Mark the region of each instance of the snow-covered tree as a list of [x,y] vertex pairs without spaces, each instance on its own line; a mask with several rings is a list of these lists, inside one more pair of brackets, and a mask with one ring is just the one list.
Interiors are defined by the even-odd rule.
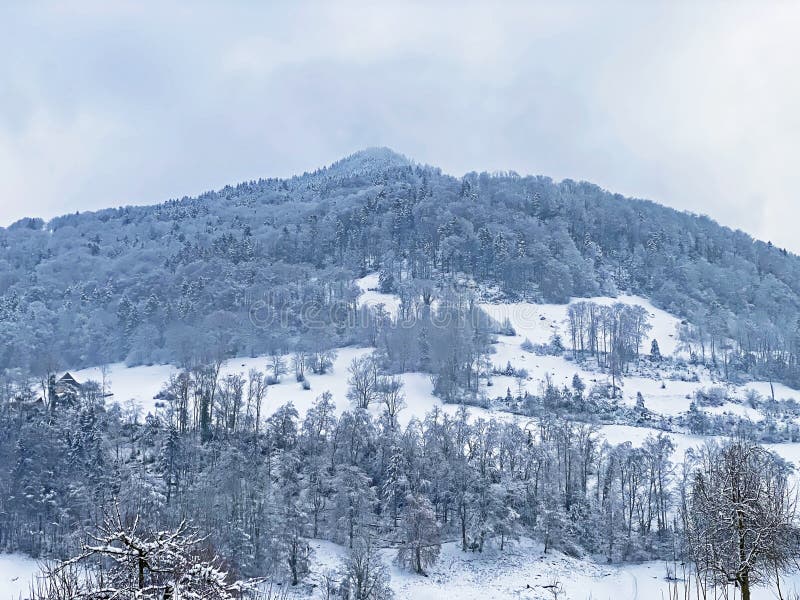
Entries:
[[736,582],[743,600],[750,600],[751,588],[796,567],[795,557],[800,531],[796,510],[797,498],[789,481],[789,467],[784,461],[768,450],[746,439],[735,439],[726,443],[705,446],[689,482],[687,509],[684,516],[692,558],[699,574],[708,575],[715,586]]
[[[128,527],[118,510],[107,517],[95,533],[91,533],[80,554],[49,568],[46,574],[46,581],[35,600],[60,599],[64,590],[69,588],[76,598],[139,598],[143,600],[159,600],[170,598],[233,600],[249,583],[233,581],[214,559],[203,559],[202,538],[184,521],[174,530],[146,533],[146,527],[137,514]],[[84,565],[86,570],[75,569]]]
[[349,367],[348,389],[347,396],[357,408],[367,409],[371,403],[378,398],[378,366],[374,357],[368,355],[366,356],[354,358]]
[[651,360],[655,362],[659,362],[663,359],[660,350],[659,345],[656,339],[653,339],[651,343],[650,356]]
[[344,575],[340,588],[342,600],[390,600],[395,597],[389,585],[390,579],[388,571],[381,558],[372,538],[367,535],[360,535],[354,542],[349,555],[344,564],[342,570]]
[[398,562],[403,566],[410,569],[419,574],[425,574],[426,569],[435,563],[438,558],[441,548],[441,544],[439,536],[439,527],[431,503],[422,495],[410,494],[405,497],[405,504],[401,517],[401,533],[402,537],[398,551]]

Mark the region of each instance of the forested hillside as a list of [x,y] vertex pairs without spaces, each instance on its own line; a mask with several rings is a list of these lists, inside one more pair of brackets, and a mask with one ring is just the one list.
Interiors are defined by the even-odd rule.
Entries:
[[219,356],[288,352],[298,345],[341,346],[353,341],[357,291],[354,278],[379,269],[381,289],[407,295],[477,284],[479,293],[562,303],[575,296],[613,295],[622,291],[638,294],[689,321],[683,334],[692,338],[708,364],[726,363],[729,372],[799,383],[800,258],[701,216],[678,212],[648,201],[623,198],[591,184],[506,173],[471,173],[458,180],[430,166],[418,165],[386,149],[371,149],[353,155],[325,169],[284,180],[264,179],[153,206],[121,208],[63,216],[48,222],[25,218],[0,232],[0,367],[37,373],[124,360],[131,364],[170,362],[185,365]]

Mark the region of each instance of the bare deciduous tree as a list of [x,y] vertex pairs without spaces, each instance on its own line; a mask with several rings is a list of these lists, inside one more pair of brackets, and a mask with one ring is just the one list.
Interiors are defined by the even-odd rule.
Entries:
[[107,516],[103,524],[84,546],[80,554],[47,570],[45,578],[32,593],[35,600],[60,600],[68,598],[120,598],[135,597],[144,600],[170,598],[233,600],[243,589],[251,589],[256,582],[233,582],[214,562],[202,559],[203,550],[200,545],[203,540],[184,520],[175,530],[149,534],[144,531],[138,514],[128,527],[117,508],[114,514]]
[[357,408],[367,409],[372,402],[376,399],[378,391],[378,368],[375,360],[371,355],[358,358],[354,358],[348,370],[349,372],[348,384],[349,388],[347,395]]
[[377,386],[377,392],[383,405],[390,424],[394,428],[397,424],[397,418],[399,411],[406,407],[405,396],[402,390],[403,386],[403,382],[399,377],[393,376],[383,376],[378,379]]
[[742,600],[749,600],[751,586],[768,581],[793,568],[798,546],[798,534],[795,493],[788,481],[789,467],[781,458],[752,441],[737,438],[721,445],[710,444],[701,451],[696,468],[690,480],[684,518],[690,549],[698,574],[708,576],[713,585],[733,584],[740,588]]

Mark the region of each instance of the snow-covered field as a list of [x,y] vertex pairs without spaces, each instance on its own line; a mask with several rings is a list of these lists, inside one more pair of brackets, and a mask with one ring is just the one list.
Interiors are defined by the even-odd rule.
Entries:
[[[481,308],[501,324],[508,319],[515,331],[515,336],[498,335],[491,361],[500,370],[509,364],[516,369],[523,368],[528,372],[528,378],[522,383],[527,391],[533,394],[539,393],[547,376],[557,386],[569,386],[573,376],[577,373],[586,384],[608,381],[607,375],[592,369],[591,360],[584,365],[573,362],[568,355],[560,356],[539,355],[521,349],[526,339],[535,344],[547,344],[554,334],[559,334],[564,344],[569,344],[567,320],[568,305],[521,303],[481,304]],[[622,401],[632,407],[639,392],[644,397],[646,408],[660,415],[676,416],[687,411],[695,393],[700,389],[723,386],[735,402],[728,402],[723,406],[704,409],[713,414],[729,413],[756,421],[764,417],[759,411],[748,408],[741,403],[751,390],[768,399],[774,390],[775,399],[800,399],[800,392],[782,384],[762,381],[735,386],[718,381],[704,368],[686,366],[681,371],[673,367],[663,372],[657,371],[646,376],[641,374],[625,375],[622,382]],[[657,340],[663,357],[688,358],[678,339],[680,319],[654,306],[644,298],[624,295],[617,298],[599,297],[573,300],[573,302],[586,300],[603,305],[619,302],[643,307],[647,311],[651,328],[643,344],[642,353],[648,353],[652,340]],[[520,383],[516,378],[495,376],[492,396],[503,396],[508,387],[515,394]]]
[[378,292],[379,281],[379,277],[378,273],[373,273],[355,281],[361,292],[359,299],[360,306],[366,306],[374,308],[382,304],[389,314],[396,315],[400,305],[400,300],[396,295]]
[[[553,551],[543,554],[541,545],[527,540],[522,541],[501,553],[495,549],[481,554],[465,553],[454,543],[445,544],[439,561],[427,578],[407,573],[394,566],[391,571],[392,585],[397,597],[418,600],[439,600],[444,597],[466,600],[500,600],[513,599],[536,600],[552,600],[554,588],[561,591],[558,600],[658,600],[670,598],[671,583],[666,579],[668,565],[672,573],[675,566],[656,561],[624,566],[608,565],[588,560],[575,559]],[[772,600],[776,597],[770,589],[754,588],[752,600]],[[800,589],[800,577],[792,577],[781,583],[784,590]],[[682,583],[678,597],[683,597]],[[387,561],[393,559],[393,553],[387,556]],[[728,597],[734,598],[732,587]]]
[[27,597],[33,579],[39,571],[39,564],[36,560],[20,554],[0,554],[0,600],[14,600]]
[[[333,369],[324,375],[307,375],[312,388],[305,392],[292,375],[284,375],[278,384],[269,386],[264,405],[266,417],[286,402],[293,402],[300,414],[304,414],[316,397],[326,391],[330,391],[341,410],[346,407],[347,375],[347,367],[353,359],[369,352],[368,348],[341,348],[338,353]],[[124,404],[132,400],[140,407],[143,413],[155,412],[158,402],[154,398],[172,374],[177,373],[177,368],[167,365],[140,366],[128,368],[122,363],[109,364],[110,388],[113,394],[112,401]],[[257,369],[263,372],[268,372],[267,356],[230,359],[223,364],[220,371],[220,377],[237,373],[246,376],[250,369]],[[80,382],[90,378],[100,382],[100,368],[92,368],[72,372],[73,376]],[[285,357],[288,365],[289,356]]]
[[[547,376],[556,385],[570,385],[573,375],[577,374],[589,385],[608,380],[607,375],[569,360],[569,356],[543,356],[523,350],[521,345],[527,339],[536,344],[546,344],[555,332],[567,343],[567,305],[521,303],[481,304],[484,310],[499,322],[509,319],[517,335],[498,335],[491,361],[498,369],[510,364],[517,369],[524,368],[529,376],[521,381],[514,377],[493,376],[492,387],[484,388],[488,397],[504,396],[508,388],[516,394],[520,385],[533,394],[539,393]],[[642,394],[647,408],[660,415],[675,416],[687,411],[697,389],[723,385],[702,369],[688,367],[685,373],[672,372],[646,376],[636,374],[622,378],[622,401],[633,406],[638,392]],[[321,392],[330,391],[340,411],[347,407],[347,367],[354,358],[371,351],[367,348],[340,348],[331,373],[307,376],[312,390],[304,391],[290,375],[284,376],[279,384],[269,387],[265,407],[267,416],[284,403],[291,401],[302,415]],[[108,376],[114,401],[124,405],[132,401],[139,406],[143,414],[156,411],[157,402],[154,398],[176,368],[168,365],[128,367],[121,363],[109,365]],[[645,299],[633,295],[614,298],[601,297],[586,299],[599,304],[620,302],[642,306],[648,312],[652,328],[644,345],[648,351],[651,339],[656,339],[664,356],[682,355],[677,338],[680,319],[655,307]],[[409,372],[403,376],[408,407],[402,418],[421,417],[440,401],[433,396],[429,375]],[[392,314],[398,310],[400,300],[394,295],[377,292],[378,274],[374,273],[356,281],[361,290],[360,304],[371,306],[383,304]],[[268,370],[266,357],[229,359],[222,367],[221,376],[236,373],[246,375],[250,369]],[[730,397],[741,401],[751,389],[766,397],[771,395],[770,383],[753,382],[742,386],[726,386]],[[762,419],[761,413],[738,402],[706,409],[711,413],[728,412],[755,420]],[[80,381],[102,379],[100,368],[95,367],[71,372]],[[800,398],[800,392],[781,384],[773,384],[777,399]]]
[[[429,571],[427,576],[416,575],[398,567],[395,563],[396,551],[389,549],[383,551],[383,561],[389,568],[392,588],[399,600],[440,600],[444,598],[463,600],[552,600],[554,589],[559,591],[558,600],[659,600],[669,598],[675,584],[667,580],[667,571],[682,577],[681,567],[656,561],[627,565],[609,565],[589,559],[573,558],[552,550],[544,555],[542,545],[524,537],[501,551],[495,547],[487,548],[483,553],[463,552],[455,541],[443,544],[439,560]],[[312,540],[312,571],[306,580],[314,586],[311,598],[322,598],[321,585],[325,573],[337,569],[348,554],[345,548],[326,541]],[[800,590],[800,575],[792,575],[781,581],[783,591]],[[755,587],[752,600],[771,600],[776,597],[769,589]],[[293,598],[307,598],[308,587],[294,592]],[[678,597],[684,598],[681,581]],[[734,598],[732,588],[727,597]],[[724,597],[719,589],[719,598]]]
[[[390,569],[391,584],[398,600],[439,600],[444,597],[462,600],[504,600],[508,599],[539,600],[553,599],[552,585],[561,590],[560,600],[644,600],[669,598],[670,584],[666,579],[667,567],[674,573],[674,566],[656,561],[627,565],[608,565],[588,559],[576,559],[553,551],[543,554],[541,544],[523,538],[500,552],[498,548],[488,548],[482,553],[462,552],[455,542],[444,543],[439,560],[426,577],[407,572],[394,564],[395,551],[388,549],[383,552],[384,561]],[[39,571],[38,561],[16,554],[0,554],[0,600],[16,600],[27,597],[30,583]],[[321,598],[320,584],[325,573],[337,569],[348,554],[344,547],[323,540],[312,540],[312,572],[306,580],[315,586],[311,598]],[[782,581],[784,591],[800,590],[800,575],[795,574]],[[754,588],[752,600],[771,600],[775,598],[773,592],[763,588]],[[290,598],[306,597],[308,587],[304,587]]]
[[[511,303],[494,304],[481,303],[481,308],[494,319],[502,324],[508,318],[521,340],[527,338],[535,344],[548,342],[553,333],[559,333],[566,340],[567,305],[559,304]],[[680,319],[654,306],[647,300],[638,296],[622,295],[615,298],[606,297],[576,298],[572,302],[591,302],[605,306],[617,303],[640,306],[647,311],[652,326],[645,344],[646,349],[649,349],[651,339],[657,339],[663,356],[671,356],[677,353],[679,345],[678,340],[678,330]]]
[[[291,401],[301,415],[305,414],[318,396],[327,391],[331,393],[339,414],[348,408],[347,390],[348,368],[353,359],[370,353],[372,348],[339,348],[331,372],[321,375],[308,374],[307,379],[311,386],[311,390],[303,390],[292,375],[285,375],[278,384],[269,386],[263,408],[263,413],[267,418],[283,405]],[[109,386],[114,396],[108,400],[126,406],[132,401],[137,405],[143,415],[156,412],[161,403],[154,398],[169,378],[177,369],[168,365],[141,366],[128,368],[122,363],[109,364],[108,373]],[[441,401],[433,395],[430,376],[422,373],[407,373],[400,376],[403,381],[407,407],[400,415],[400,422],[404,425],[415,416],[423,417],[433,406],[443,406]],[[230,359],[222,365],[220,377],[237,373],[247,376],[249,369],[268,370],[267,357]],[[79,382],[89,379],[100,381],[100,368],[91,368],[71,372]],[[456,407],[451,405],[444,409],[455,414]],[[381,410],[376,406],[371,409],[377,416]]]
[[[442,557],[427,578],[413,576],[392,566],[393,585],[398,598],[437,599],[445,595],[461,599],[520,598],[525,599],[554,598],[548,585],[561,585],[566,598],[604,600],[668,598],[669,585],[665,580],[664,563],[611,566],[551,553],[543,555],[539,546],[528,540],[501,553],[493,549],[482,554],[462,553],[452,542],[443,546]],[[569,385],[576,373],[588,384],[606,382],[607,375],[576,363],[563,356],[542,356],[521,349],[525,338],[536,344],[546,344],[556,331],[567,344],[566,305],[510,304],[485,304],[481,307],[500,323],[508,318],[517,333],[512,336],[498,335],[491,361],[501,369],[507,365],[527,370],[528,378],[492,376],[492,386],[484,389],[488,397],[504,396],[508,387],[516,395],[519,385],[538,395],[547,376],[557,385]],[[687,368],[685,373],[652,371],[624,377],[621,401],[632,406],[641,392],[648,410],[669,417],[686,412],[697,390],[721,385],[705,369]],[[339,413],[349,407],[347,397],[347,367],[353,359],[372,351],[368,348],[340,348],[331,373],[307,376],[312,390],[304,391],[291,375],[284,376],[280,383],[269,387],[264,407],[266,417],[284,403],[292,402],[302,416],[321,393],[331,391]],[[108,368],[113,400],[124,404],[131,399],[146,413],[157,409],[156,395],[175,368],[163,365],[128,368],[116,363]],[[643,306],[648,312],[652,326],[644,351],[649,351],[650,339],[656,339],[664,356],[679,356],[684,352],[677,341],[679,320],[639,297],[623,296],[616,298],[592,298],[597,303],[621,302]],[[430,375],[419,373],[402,374],[407,405],[400,415],[401,424],[422,417],[436,405],[452,415],[458,407],[444,404],[433,395]],[[741,403],[751,389],[766,397],[771,395],[769,382],[755,382],[740,387],[728,386],[728,395],[735,400],[721,407],[704,409],[711,413],[731,412],[757,421],[763,414]],[[362,290],[361,304],[371,305],[383,304],[389,312],[395,313],[400,305],[396,295],[377,293],[377,273],[357,281]],[[655,429],[611,424],[600,427],[602,435],[611,443],[629,442],[639,446]],[[329,542],[314,542],[317,574],[337,566],[345,550]],[[36,564],[23,558],[0,556],[0,590],[17,568],[20,579],[29,577]],[[221,374],[246,373],[252,368],[267,371],[267,357],[230,359],[223,365]],[[709,438],[668,432],[676,447],[676,460],[680,460],[687,449],[703,444]],[[770,447],[800,468],[800,444],[777,444]],[[472,417],[529,420],[503,412],[470,407]],[[800,392],[775,383],[775,395],[777,399],[800,398]],[[102,379],[99,368],[72,371],[77,380]],[[774,597],[770,591],[758,590],[753,599],[763,600]],[[800,578],[787,584],[788,589],[800,588]],[[392,558],[387,550],[387,564]]]

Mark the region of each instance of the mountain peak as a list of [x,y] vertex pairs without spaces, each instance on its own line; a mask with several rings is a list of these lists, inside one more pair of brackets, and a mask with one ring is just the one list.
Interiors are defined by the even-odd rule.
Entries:
[[409,158],[386,147],[369,147],[354,153],[332,164],[329,168],[331,170],[341,170],[353,173],[376,171],[381,171],[389,168],[407,166],[414,164]]

